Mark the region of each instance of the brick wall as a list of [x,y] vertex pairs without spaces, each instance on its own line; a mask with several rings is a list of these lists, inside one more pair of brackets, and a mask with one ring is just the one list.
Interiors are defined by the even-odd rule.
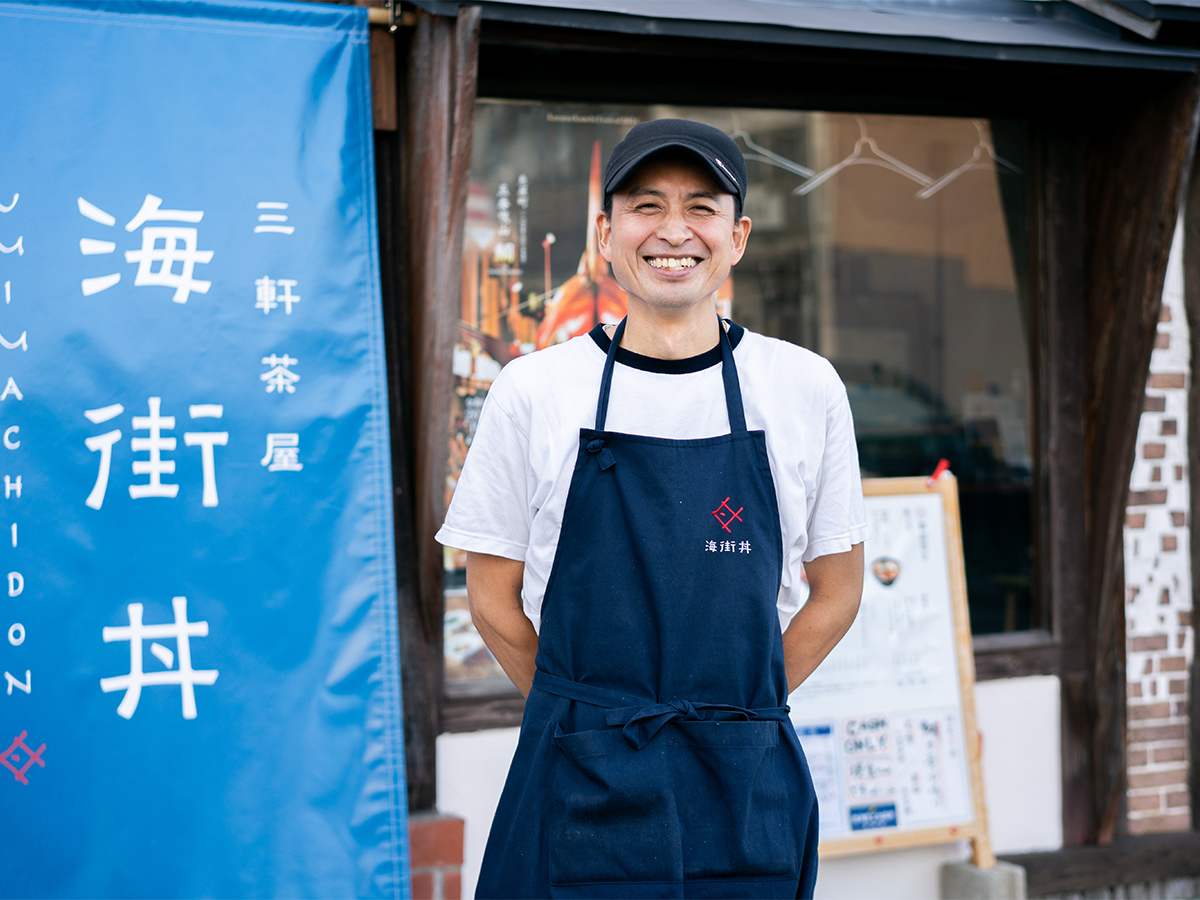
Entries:
[[1128,802],[1130,831],[1135,834],[1190,829],[1192,820],[1188,791],[1188,672],[1193,656],[1192,592],[1189,559],[1189,494],[1187,464],[1187,387],[1189,380],[1189,337],[1183,305],[1181,238],[1178,230],[1167,270],[1164,299],[1138,435],[1137,456],[1131,480],[1125,530],[1128,708]]
[[409,844],[413,900],[460,900],[464,839],[464,819],[434,812],[409,815]]

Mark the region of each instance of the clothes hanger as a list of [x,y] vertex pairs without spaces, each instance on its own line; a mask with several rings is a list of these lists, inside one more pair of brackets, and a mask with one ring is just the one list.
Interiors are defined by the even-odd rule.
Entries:
[[[794,194],[805,195],[837,174],[845,168],[856,165],[874,165],[896,172],[924,186],[932,185],[933,179],[881,150],[874,139],[867,132],[866,125],[862,118],[855,116],[860,132],[860,137],[856,142],[850,155],[844,159],[814,176],[793,190]],[[867,150],[875,156],[864,155]]]
[[741,139],[753,153],[743,156],[747,160],[757,160],[777,167],[806,178],[812,177],[816,172],[812,169],[781,156],[754,142],[745,131],[738,129],[730,134],[733,139]]
[[1002,167],[1015,174],[1023,174],[1019,168],[996,155],[994,148],[986,133],[983,123],[979,120],[972,120],[978,133],[978,141],[969,159],[959,166],[917,192],[916,198],[927,199],[940,191],[966,172],[977,169],[989,169],[994,170]]

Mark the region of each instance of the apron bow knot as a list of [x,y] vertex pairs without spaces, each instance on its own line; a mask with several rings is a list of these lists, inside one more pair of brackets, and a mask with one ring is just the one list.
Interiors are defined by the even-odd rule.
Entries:
[[695,704],[686,700],[676,699],[666,703],[653,704],[643,707],[630,707],[607,710],[606,718],[608,725],[623,725],[623,737],[635,750],[641,750],[671,720],[694,721],[715,720],[730,721],[747,721],[755,716],[755,712],[739,707],[707,703]]
[[598,463],[602,472],[615,465],[615,458],[611,450],[606,446],[606,442],[602,439],[593,439],[587,445],[587,451],[592,454],[598,454]]

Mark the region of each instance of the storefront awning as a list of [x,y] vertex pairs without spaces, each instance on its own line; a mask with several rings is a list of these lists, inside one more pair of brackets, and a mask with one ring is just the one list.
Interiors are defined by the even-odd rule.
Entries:
[[642,36],[669,36],[1025,62],[1183,71],[1195,71],[1200,55],[1196,47],[1167,45],[1136,33],[1136,22],[1200,19],[1200,4],[1183,0],[1168,2],[1097,0],[954,0],[687,0],[470,0],[414,0],[415,5],[433,14],[454,15],[461,5],[479,5],[484,20],[519,25],[595,30]]

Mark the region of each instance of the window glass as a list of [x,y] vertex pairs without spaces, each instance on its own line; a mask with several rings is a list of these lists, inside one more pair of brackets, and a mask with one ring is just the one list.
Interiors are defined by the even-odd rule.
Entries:
[[[746,155],[750,184],[745,209],[753,224],[747,253],[719,294],[720,312],[751,329],[813,349],[833,361],[850,394],[863,477],[929,475],[944,457],[958,478],[972,627],[976,634],[1028,629],[1034,621],[1031,554],[1031,450],[1030,321],[1026,291],[1026,133],[1022,122],[794,111],[522,102],[480,99],[476,107],[475,138],[464,247],[461,321],[455,355],[447,491],[451,495],[489,384],[509,359],[589,331],[597,321],[615,322],[624,314],[625,296],[588,240],[592,214],[599,206],[599,168],[616,143],[637,121],[679,116],[705,121],[733,135]],[[463,553],[447,549],[447,685],[504,677],[481,643],[475,643],[461,594]]]

